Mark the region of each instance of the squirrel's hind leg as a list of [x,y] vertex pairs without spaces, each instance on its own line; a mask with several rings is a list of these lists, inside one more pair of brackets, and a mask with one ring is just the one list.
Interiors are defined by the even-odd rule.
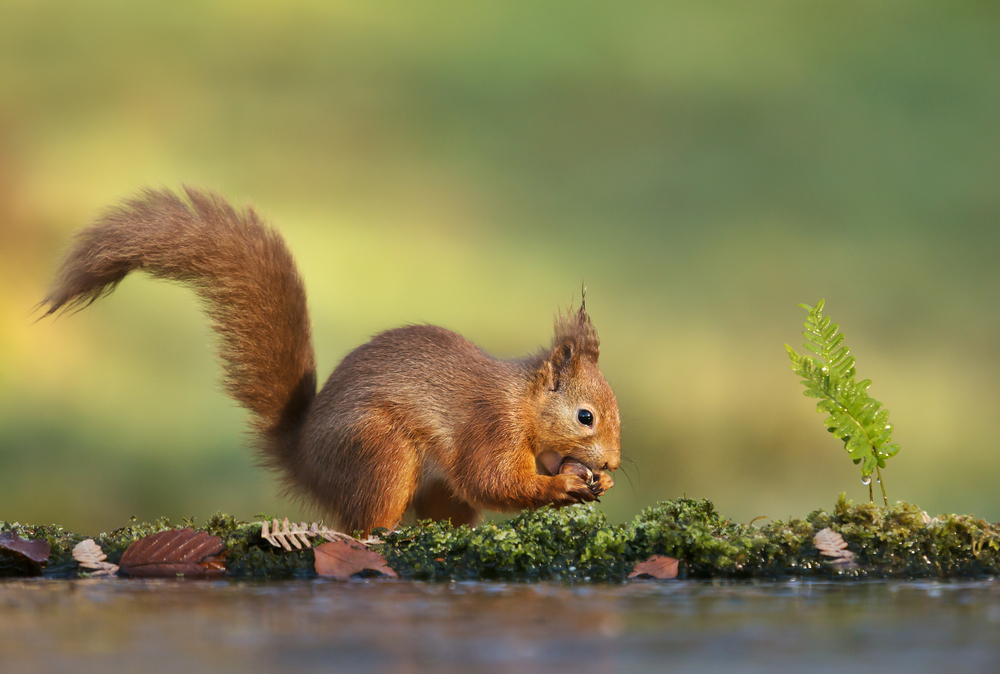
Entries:
[[420,462],[414,444],[385,413],[369,411],[346,428],[340,427],[340,438],[325,434],[312,437],[303,444],[297,471],[300,481],[322,506],[334,514],[341,529],[349,534],[361,530],[366,536],[375,528],[392,529],[398,525],[415,493],[420,472]]
[[458,497],[454,492],[443,480],[432,480],[421,484],[414,496],[412,504],[414,514],[418,520],[429,519],[440,521],[449,519],[454,526],[459,526],[465,524],[474,525],[480,521],[480,512],[470,504]]

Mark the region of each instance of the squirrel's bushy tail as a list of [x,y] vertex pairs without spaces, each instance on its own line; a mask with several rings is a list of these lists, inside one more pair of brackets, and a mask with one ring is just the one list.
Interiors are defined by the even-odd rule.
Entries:
[[256,414],[254,424],[273,465],[288,466],[287,454],[293,452],[297,433],[316,394],[316,376],[304,287],[283,240],[250,209],[240,213],[217,195],[184,188],[190,204],[167,190],[148,190],[104,214],[96,223],[78,233],[44,302],[47,316],[63,308],[82,307],[111,292],[129,272],[140,269],[155,277],[180,282],[193,287],[203,301],[213,327],[221,339],[219,349],[224,364],[226,389],[238,402]]

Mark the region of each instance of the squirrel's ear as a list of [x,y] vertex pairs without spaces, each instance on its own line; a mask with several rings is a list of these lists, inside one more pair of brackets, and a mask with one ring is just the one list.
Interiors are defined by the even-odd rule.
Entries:
[[551,351],[544,354],[543,358],[534,375],[534,383],[537,390],[554,391],[559,390],[563,378],[572,377],[579,367],[579,361],[571,344],[555,345]]
[[558,387],[558,372],[554,369],[550,359],[545,359],[534,373],[534,386],[537,391],[555,391]]

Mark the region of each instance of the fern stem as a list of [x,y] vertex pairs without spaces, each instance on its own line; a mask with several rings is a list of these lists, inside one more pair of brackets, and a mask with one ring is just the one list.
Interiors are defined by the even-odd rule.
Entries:
[[868,484],[869,488],[870,503],[874,504],[873,488],[870,480]]
[[882,494],[885,506],[889,506],[884,486],[881,476],[879,467],[876,464],[876,471],[877,477]]

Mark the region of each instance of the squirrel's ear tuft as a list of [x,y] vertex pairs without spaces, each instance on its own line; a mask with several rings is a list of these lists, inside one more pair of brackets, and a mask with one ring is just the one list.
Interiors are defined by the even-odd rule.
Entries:
[[557,370],[562,370],[568,365],[576,363],[581,359],[596,363],[599,357],[600,343],[596,330],[592,324],[583,304],[577,312],[566,315],[561,314],[557,317],[551,359]]
[[595,365],[599,359],[600,343],[597,333],[586,312],[584,304],[578,311],[567,314],[560,313],[555,320],[555,333],[552,345],[544,354],[541,364],[535,375],[537,385],[551,391],[559,390],[562,378],[575,376],[584,361]]

